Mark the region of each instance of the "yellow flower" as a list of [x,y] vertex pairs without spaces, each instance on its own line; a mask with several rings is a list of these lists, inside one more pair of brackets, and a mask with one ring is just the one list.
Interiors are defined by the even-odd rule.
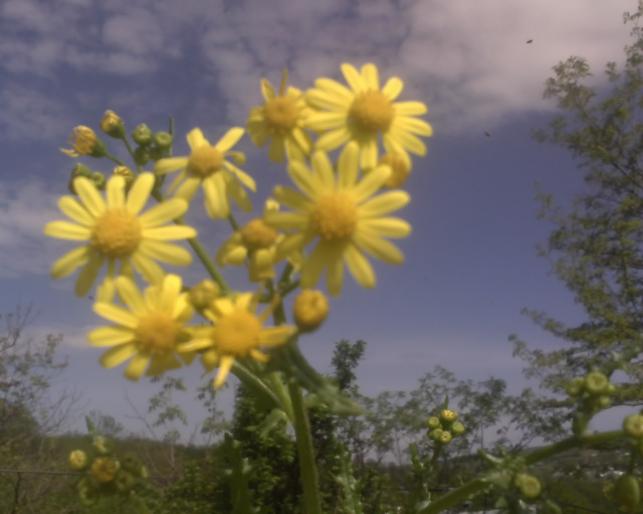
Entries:
[[388,153],[400,153],[409,161],[407,150],[418,155],[425,155],[426,148],[423,142],[413,134],[428,136],[432,135],[431,125],[415,117],[427,112],[426,104],[419,102],[394,102],[403,89],[403,82],[397,77],[392,77],[380,88],[379,74],[376,66],[370,63],[363,66],[360,73],[353,65],[343,63],[341,69],[350,89],[329,78],[316,79],[315,87],[306,93],[306,100],[312,107],[325,111],[313,113],[306,119],[306,127],[324,133],[316,142],[316,149],[330,151],[349,141],[358,142],[360,149],[360,164],[363,169],[375,168],[378,160],[378,135],[382,136],[384,146]]
[[73,450],[69,455],[68,460],[70,467],[75,470],[82,470],[87,463],[87,456],[85,452],[81,450]]
[[192,315],[192,309],[188,299],[188,293],[181,293],[182,283],[180,276],[170,274],[165,277],[160,285],[150,286],[142,293],[131,279],[124,277],[116,278],[115,285],[118,293],[126,308],[118,306],[110,302],[99,302],[94,305],[94,311],[100,316],[112,322],[114,326],[104,326],[91,331],[88,336],[91,345],[97,347],[110,347],[100,358],[101,365],[110,369],[130,360],[124,374],[128,379],[137,380],[145,373],[153,376],[181,366],[180,358],[189,362],[195,350],[209,345],[211,341],[197,338],[187,324]]
[[375,274],[364,253],[394,264],[403,263],[403,255],[399,249],[384,238],[404,238],[412,231],[410,225],[404,220],[386,215],[406,205],[411,197],[404,191],[390,191],[374,196],[390,176],[390,166],[379,166],[358,180],[358,145],[350,142],[339,157],[338,170],[336,174],[325,152],[316,152],[312,157],[313,173],[302,162],[294,161],[288,168],[290,176],[301,192],[286,187],[276,186],[274,196],[277,200],[293,210],[293,212],[267,212],[264,217],[269,224],[289,234],[279,246],[280,253],[288,254],[294,250],[305,247],[314,240],[318,241],[314,250],[306,257],[301,270],[301,287],[314,288],[324,270],[328,270],[327,286],[331,294],[336,295],[342,290],[344,262],[357,282],[364,287],[374,287],[376,282]]
[[211,145],[198,127],[188,133],[187,141],[191,151],[190,156],[164,158],[156,162],[155,169],[156,173],[163,174],[181,170],[177,177],[170,186],[170,191],[175,191],[176,196],[190,201],[198,189],[202,184],[205,197],[205,209],[211,218],[225,218],[230,214],[229,197],[233,198],[242,209],[249,211],[253,207],[242,185],[254,192],[256,188],[255,180],[225,158],[229,155],[240,164],[246,159],[242,153],[229,151],[243,135],[244,129],[235,126],[227,132],[215,145]]
[[81,125],[75,127],[70,138],[71,149],[60,149],[62,152],[71,157],[87,156],[98,157],[104,156],[106,150],[104,145],[97,136],[92,128]]
[[296,332],[296,328],[292,326],[263,327],[264,322],[271,313],[270,307],[260,315],[256,315],[256,297],[250,293],[244,293],[232,298],[228,297],[216,299],[212,304],[211,308],[205,310],[205,316],[213,322],[215,326],[208,330],[212,348],[204,356],[204,363],[209,367],[216,363],[219,367],[217,375],[214,381],[214,387],[218,388],[223,385],[236,359],[250,357],[260,362],[268,361],[268,355],[259,350],[263,348],[268,348],[285,344],[292,335]]
[[148,199],[154,183],[154,176],[150,173],[141,173],[125,195],[125,179],[121,176],[112,176],[107,183],[105,201],[92,182],[83,176],[74,179],[74,187],[80,198],[80,202],[72,196],[63,196],[58,203],[60,210],[73,221],[54,221],[47,224],[44,229],[45,235],[66,240],[85,241],[85,245],[70,251],[55,262],[51,269],[51,274],[55,279],[71,275],[78,267],[83,266],[76,282],[75,290],[77,295],[83,296],[90,290],[103,264],[107,263],[108,277],[115,276],[117,262],[121,265],[120,274],[132,275],[132,267],[151,283],[159,282],[165,273],[155,260],[176,265],[188,265],[191,261],[191,255],[187,250],[166,241],[196,237],[196,230],[186,226],[161,226],[184,214],[187,209],[187,202],[182,199],[173,199],[163,202],[140,214]]
[[90,474],[98,483],[107,483],[113,481],[120,467],[120,464],[118,460],[110,457],[97,457],[92,463],[90,469]]
[[270,140],[269,158],[276,162],[283,162],[286,155],[289,159],[301,159],[310,154],[311,148],[311,142],[309,137],[303,129],[304,120],[309,110],[302,93],[299,89],[292,87],[286,87],[287,79],[287,73],[284,69],[279,93],[277,96],[272,86],[266,79],[261,79],[261,91],[265,101],[263,105],[251,108],[247,124],[248,133],[252,140],[257,146],[262,147]]

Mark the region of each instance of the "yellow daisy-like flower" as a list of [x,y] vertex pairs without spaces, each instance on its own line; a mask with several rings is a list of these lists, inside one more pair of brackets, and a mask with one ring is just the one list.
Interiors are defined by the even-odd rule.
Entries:
[[174,225],[162,226],[185,213],[188,206],[184,199],[172,199],[163,202],[140,214],[149,197],[154,184],[154,176],[150,173],[141,173],[125,194],[125,179],[121,176],[112,176],[106,184],[106,202],[93,183],[85,177],[79,177],[74,180],[74,187],[81,201],[71,196],[63,196],[58,203],[60,210],[73,221],[54,221],[47,224],[44,229],[45,235],[61,239],[86,242],[86,244],[65,254],[52,265],[51,272],[52,278],[61,278],[69,275],[83,265],[75,286],[76,295],[83,296],[90,290],[103,264],[107,263],[108,277],[116,276],[116,265],[120,263],[120,274],[132,275],[132,267],[150,283],[160,282],[165,273],[155,260],[175,265],[187,265],[191,263],[191,255],[187,250],[167,241],[196,237],[196,232],[192,227]]
[[415,101],[405,102],[394,102],[405,86],[399,77],[391,77],[381,88],[377,67],[370,63],[362,65],[361,72],[351,65],[344,62],[341,70],[350,88],[328,78],[317,79],[314,87],[306,93],[306,101],[313,107],[323,112],[312,113],[307,117],[306,126],[316,131],[325,132],[316,142],[316,149],[330,151],[350,141],[358,142],[360,150],[360,164],[363,169],[375,168],[378,160],[378,136],[382,136],[384,147],[388,153],[399,153],[409,159],[407,151],[422,156],[426,154],[425,144],[415,135],[432,136],[432,128],[428,123],[415,117],[426,113],[427,109],[424,103]]
[[328,270],[327,285],[331,294],[338,295],[342,290],[344,262],[355,279],[362,287],[375,287],[376,277],[371,265],[364,254],[368,254],[389,263],[398,264],[403,262],[403,253],[385,238],[402,238],[409,235],[411,228],[407,221],[386,215],[408,204],[410,197],[405,191],[391,191],[373,196],[391,176],[390,166],[378,166],[359,180],[358,150],[357,143],[349,143],[340,155],[336,174],[325,152],[314,152],[312,159],[312,172],[301,162],[292,162],[288,169],[291,178],[301,192],[282,186],[276,186],[273,197],[294,211],[290,212],[267,212],[264,217],[269,224],[289,234],[280,245],[279,252],[287,254],[296,249],[303,248],[313,241],[318,241],[315,249],[306,257],[301,270],[301,288],[314,288],[324,270]]
[[103,366],[109,368],[115,367],[129,360],[124,373],[127,378],[137,380],[145,373],[149,375],[157,375],[169,369],[181,367],[180,359],[189,362],[195,350],[210,344],[209,340],[199,339],[187,324],[192,315],[193,311],[188,299],[188,293],[182,293],[182,281],[179,276],[170,274],[165,277],[161,284],[148,287],[143,294],[131,279],[119,276],[114,282],[119,296],[126,308],[107,302],[99,302],[94,305],[94,311],[100,316],[113,323],[113,326],[100,327],[91,331],[88,336],[91,345],[97,347],[111,347],[101,356],[100,361]]
[[265,101],[263,105],[252,108],[247,122],[248,132],[253,142],[260,148],[270,141],[269,158],[276,162],[283,162],[286,156],[290,159],[301,159],[310,154],[312,145],[309,137],[303,129],[304,121],[309,111],[303,95],[299,89],[292,87],[287,87],[287,72],[284,70],[278,96],[271,85],[266,79],[261,79],[261,91]]
[[209,309],[205,309],[205,316],[213,322],[214,326],[208,329],[211,349],[204,356],[204,362],[209,367],[215,365],[219,367],[214,383],[215,388],[222,387],[236,359],[250,357],[260,362],[268,361],[268,355],[260,350],[263,348],[269,348],[285,344],[296,332],[296,327],[285,325],[274,327],[263,327],[264,322],[271,314],[271,308],[266,309],[261,315],[256,314],[257,301],[255,296],[251,293],[244,293],[233,297],[219,298],[214,301]]
[[230,156],[239,163],[246,162],[243,153],[230,150],[244,134],[244,128],[233,127],[216,144],[211,145],[198,127],[187,133],[187,141],[191,151],[189,156],[163,158],[156,162],[155,169],[156,173],[163,174],[181,170],[171,185],[169,191],[175,191],[176,196],[190,201],[202,184],[205,197],[205,207],[209,216],[214,219],[225,218],[230,214],[229,198],[234,199],[241,208],[247,211],[253,209],[250,200],[242,185],[254,192],[257,187],[253,179],[225,157]]

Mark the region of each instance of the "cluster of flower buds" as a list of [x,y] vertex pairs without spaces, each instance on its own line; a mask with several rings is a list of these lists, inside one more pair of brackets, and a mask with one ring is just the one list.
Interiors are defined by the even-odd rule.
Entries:
[[592,370],[583,377],[577,377],[567,384],[566,390],[569,396],[577,400],[578,404],[578,411],[574,421],[573,429],[575,434],[580,435],[585,431],[589,418],[598,411],[608,408],[611,404],[611,400],[610,395],[616,391],[615,385],[610,382],[608,377],[600,371],[596,370]]
[[92,450],[88,452],[78,449],[71,451],[68,458],[69,467],[76,471],[83,472],[83,476],[76,485],[81,501],[87,504],[93,504],[99,497],[113,495],[121,495],[128,498],[148,475],[146,468],[139,461],[132,457],[117,458],[111,451],[104,437],[100,436],[93,436]]
[[427,436],[438,444],[445,445],[450,443],[454,437],[462,435],[465,431],[464,425],[457,419],[458,417],[457,413],[453,410],[446,408],[440,412],[438,416],[432,416],[427,419],[428,431]]
[[172,135],[168,132],[164,131],[153,132],[147,124],[141,123],[135,127],[131,134],[132,139],[137,145],[133,152],[133,156],[136,163],[141,166],[145,165],[151,160],[158,160],[169,155],[169,151],[172,145],[173,139]]

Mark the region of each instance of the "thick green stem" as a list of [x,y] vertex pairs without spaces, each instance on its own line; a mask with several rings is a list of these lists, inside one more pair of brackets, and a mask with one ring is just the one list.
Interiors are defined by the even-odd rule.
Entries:
[[[525,464],[531,465],[555,455],[577,447],[590,446],[610,441],[623,436],[623,432],[618,430],[579,437],[574,436],[559,442],[531,452],[525,455]],[[471,480],[460,487],[444,495],[432,502],[426,507],[418,512],[420,514],[435,514],[460,504],[469,498],[480,492],[490,485],[483,476]]]
[[303,490],[304,504],[304,510],[305,514],[322,514],[319,490],[319,482],[308,416],[304,403],[302,391],[299,385],[294,382],[290,382],[289,388],[294,414],[294,424],[298,454],[301,481]]

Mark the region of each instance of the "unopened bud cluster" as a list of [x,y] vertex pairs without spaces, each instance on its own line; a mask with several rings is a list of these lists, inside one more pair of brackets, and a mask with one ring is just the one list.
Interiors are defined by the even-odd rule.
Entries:
[[78,496],[84,504],[92,504],[100,497],[116,495],[127,499],[148,475],[146,468],[137,460],[132,457],[120,458],[112,454],[105,438],[101,436],[94,436],[92,443],[92,449],[86,452],[80,449],[73,450],[68,457],[68,463],[70,468],[83,474],[77,484]]
[[567,384],[566,390],[569,396],[577,399],[587,407],[597,410],[603,409],[609,407],[611,403],[610,395],[614,393],[616,388],[605,374],[596,370],[592,370],[583,377],[577,377]]
[[438,416],[432,416],[427,419],[428,431],[427,436],[438,444],[446,445],[450,443],[454,437],[462,435],[465,431],[465,427],[458,419],[457,413],[453,410],[446,408],[440,412]]
[[134,129],[130,135],[137,146],[134,150],[134,161],[140,166],[146,165],[151,160],[158,160],[169,155],[169,151],[172,145],[173,139],[172,135],[168,132],[162,131],[153,132],[151,128],[146,123],[140,123]]

